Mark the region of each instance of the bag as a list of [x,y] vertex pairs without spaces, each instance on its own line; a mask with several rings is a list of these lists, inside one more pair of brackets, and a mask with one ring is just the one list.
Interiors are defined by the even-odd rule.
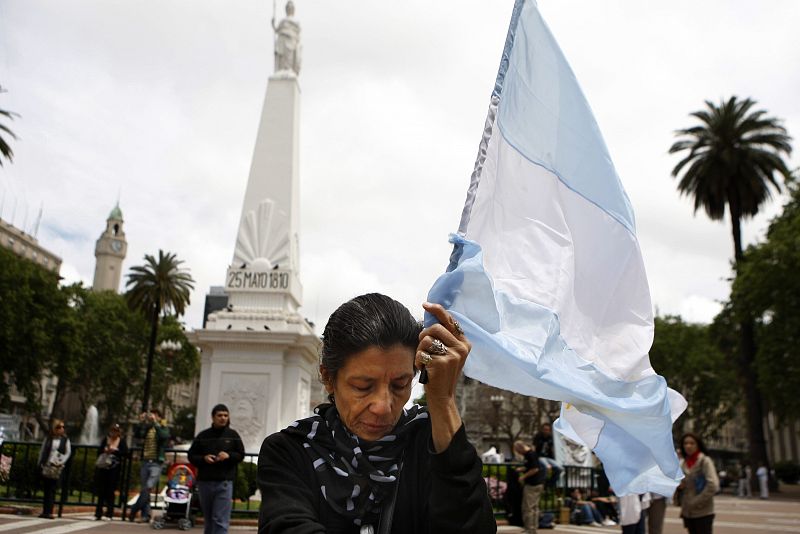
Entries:
[[116,464],[116,458],[112,454],[104,452],[98,455],[95,463],[95,467],[99,469],[109,469],[113,468]]
[[64,466],[63,464],[59,465],[50,463],[46,463],[41,467],[42,476],[46,478],[55,480],[59,479],[63,470]]
[[699,495],[702,492],[706,485],[706,480],[705,475],[701,474],[696,477],[695,478],[694,482],[695,488],[695,493]]

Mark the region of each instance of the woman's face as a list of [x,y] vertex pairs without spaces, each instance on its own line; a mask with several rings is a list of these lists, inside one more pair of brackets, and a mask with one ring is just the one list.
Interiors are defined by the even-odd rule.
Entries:
[[696,440],[690,436],[686,436],[683,441],[683,447],[684,451],[687,456],[691,456],[693,454],[698,450],[698,446]]
[[65,433],[65,426],[63,422],[61,421],[55,421],[53,427],[53,435],[56,437],[60,437],[64,435]]
[[384,349],[374,346],[349,356],[344,365],[338,372],[333,384],[329,379],[324,367],[321,371],[328,393],[334,393],[336,407],[343,422],[349,430],[363,440],[374,441],[389,433],[399,420],[403,407],[409,399],[414,371],[413,364],[414,350],[401,345],[397,345],[389,349]]

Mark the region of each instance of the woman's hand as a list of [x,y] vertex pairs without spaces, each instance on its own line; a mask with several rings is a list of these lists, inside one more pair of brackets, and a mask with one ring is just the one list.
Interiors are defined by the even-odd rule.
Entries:
[[471,349],[471,345],[458,324],[446,310],[439,304],[424,303],[423,308],[437,319],[438,323],[426,328],[420,333],[415,362],[417,368],[426,368],[428,381],[425,385],[426,397],[431,418],[434,447],[437,452],[442,452],[448,447],[453,436],[461,426],[462,422],[455,402],[455,390],[467,357]]

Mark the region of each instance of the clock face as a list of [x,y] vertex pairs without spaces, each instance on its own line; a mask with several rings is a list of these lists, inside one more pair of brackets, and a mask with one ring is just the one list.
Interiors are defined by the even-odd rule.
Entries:
[[113,251],[118,252],[122,251],[123,244],[121,241],[117,240],[113,240],[111,243],[111,247]]

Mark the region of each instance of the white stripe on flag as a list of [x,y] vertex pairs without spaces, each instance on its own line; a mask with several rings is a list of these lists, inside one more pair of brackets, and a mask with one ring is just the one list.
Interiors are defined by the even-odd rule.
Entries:
[[463,370],[467,375],[494,386],[525,394],[570,403],[555,428],[592,448],[602,461],[616,494],[653,492],[669,495],[682,477],[671,438],[671,423],[687,405],[650,366],[648,355],[653,333],[652,307],[632,210],[585,97],[567,63],[532,0],[517,0],[462,218],[448,270],[432,287],[427,300],[443,304],[461,324],[474,347]]

